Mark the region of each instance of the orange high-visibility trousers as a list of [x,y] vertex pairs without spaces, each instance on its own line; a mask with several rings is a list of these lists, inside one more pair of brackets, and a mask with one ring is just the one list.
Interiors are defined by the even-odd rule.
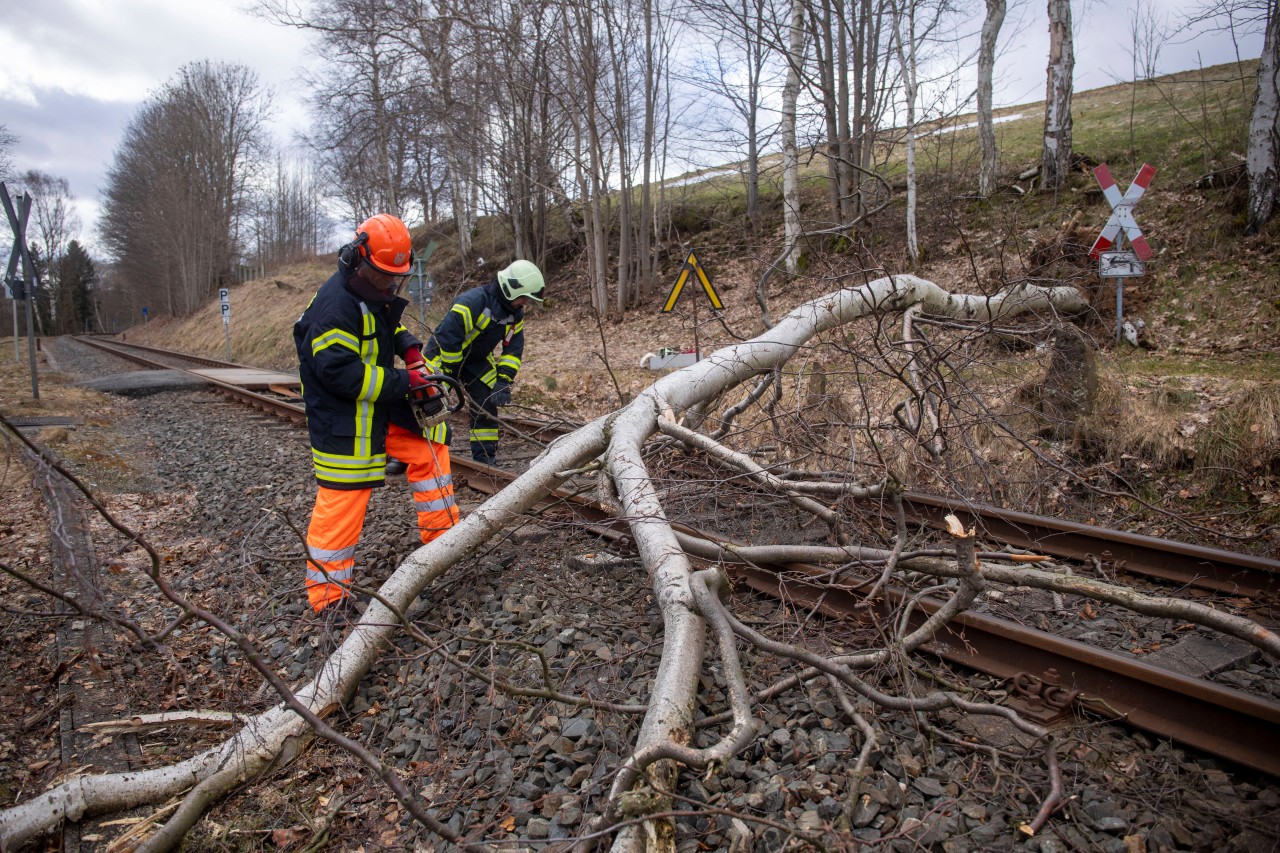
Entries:
[[372,489],[339,490],[319,486],[306,538],[308,557],[305,580],[309,603],[316,612],[345,597],[352,582],[354,570],[354,554],[361,532]]
[[415,501],[421,540],[424,544],[436,539],[459,521],[459,512],[454,498],[448,445],[435,443],[391,423],[387,437],[387,454],[407,464],[406,476]]

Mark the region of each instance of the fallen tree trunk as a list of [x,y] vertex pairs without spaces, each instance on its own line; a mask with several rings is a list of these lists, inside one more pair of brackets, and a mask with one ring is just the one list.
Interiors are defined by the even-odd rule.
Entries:
[[[1075,288],[1021,285],[994,296],[956,295],[916,276],[894,276],[802,304],[760,337],[721,349],[704,360],[661,379],[624,408],[556,442],[523,475],[440,538],[412,553],[380,589],[382,599],[403,614],[425,587],[564,481],[571,471],[602,453],[661,609],[664,631],[663,655],[636,745],[636,753],[653,754],[663,743],[688,743],[708,628],[690,587],[691,566],[665,515],[641,453],[663,414],[687,411],[762,372],[778,368],[815,335],[874,312],[901,312],[919,304],[928,313],[976,321],[993,321],[1031,311],[1072,313],[1088,307]],[[69,819],[162,801],[190,788],[187,804],[173,820],[192,821],[209,802],[289,754],[289,745],[310,734],[305,718],[282,704],[249,720],[241,731],[220,745],[175,765],[138,772],[78,777],[0,813],[0,846],[12,851]],[[393,611],[375,600],[351,634],[323,665],[316,679],[296,694],[296,699],[318,717],[350,696],[396,628]],[[616,850],[675,849],[674,825],[669,817],[620,830]],[[668,810],[678,767],[668,758],[637,768],[657,794],[647,799],[646,813]],[[181,837],[181,824],[167,835]]]

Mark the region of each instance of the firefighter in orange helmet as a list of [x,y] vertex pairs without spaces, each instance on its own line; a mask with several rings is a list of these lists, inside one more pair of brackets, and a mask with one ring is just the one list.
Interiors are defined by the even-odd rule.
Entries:
[[[410,398],[440,391],[430,381],[421,352],[422,344],[400,321],[408,302],[396,294],[414,264],[410,235],[402,220],[389,214],[377,214],[357,227],[355,240],[339,250],[339,269],[317,292],[293,328],[318,491],[306,538],[308,554],[306,585],[309,602],[317,613],[334,604],[349,604],[356,550],[372,489],[383,485],[388,452],[408,464],[408,478],[417,509],[421,540],[426,543],[441,535],[458,520],[443,422],[425,433],[390,423],[390,408]],[[402,358],[405,368],[394,367],[395,357]]]

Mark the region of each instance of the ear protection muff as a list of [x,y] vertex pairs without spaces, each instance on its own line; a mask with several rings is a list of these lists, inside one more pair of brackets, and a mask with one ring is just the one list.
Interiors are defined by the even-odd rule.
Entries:
[[369,238],[368,232],[359,232],[355,240],[339,248],[339,263],[342,268],[350,270],[355,268],[363,257],[367,256],[367,245]]

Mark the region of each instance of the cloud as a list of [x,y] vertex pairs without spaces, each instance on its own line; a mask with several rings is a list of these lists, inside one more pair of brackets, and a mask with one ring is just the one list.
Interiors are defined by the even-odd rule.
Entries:
[[20,145],[14,160],[19,171],[35,169],[66,178],[77,195],[96,195],[101,189],[104,154],[110,157],[138,103],[105,101],[59,89],[36,88],[31,91],[33,103],[0,99],[0,111],[10,132],[19,137]]
[[85,241],[90,243],[100,206],[98,198],[123,132],[138,107],[189,62],[241,63],[255,72],[264,91],[273,93],[273,130],[281,146],[292,141],[293,130],[306,124],[305,108],[297,98],[297,72],[308,56],[309,37],[300,31],[271,24],[246,12],[246,0],[0,0],[0,120],[19,140],[11,155],[16,172],[37,169],[68,180],[83,224]]
[[291,29],[271,25],[251,16],[232,0],[203,0],[194,3],[165,0],[11,0],[0,4],[0,98],[33,104],[40,89],[54,88],[104,101],[131,103],[141,101],[186,63],[205,59],[243,64],[255,69],[267,86],[284,87],[293,81],[296,62],[306,54],[307,35]]

